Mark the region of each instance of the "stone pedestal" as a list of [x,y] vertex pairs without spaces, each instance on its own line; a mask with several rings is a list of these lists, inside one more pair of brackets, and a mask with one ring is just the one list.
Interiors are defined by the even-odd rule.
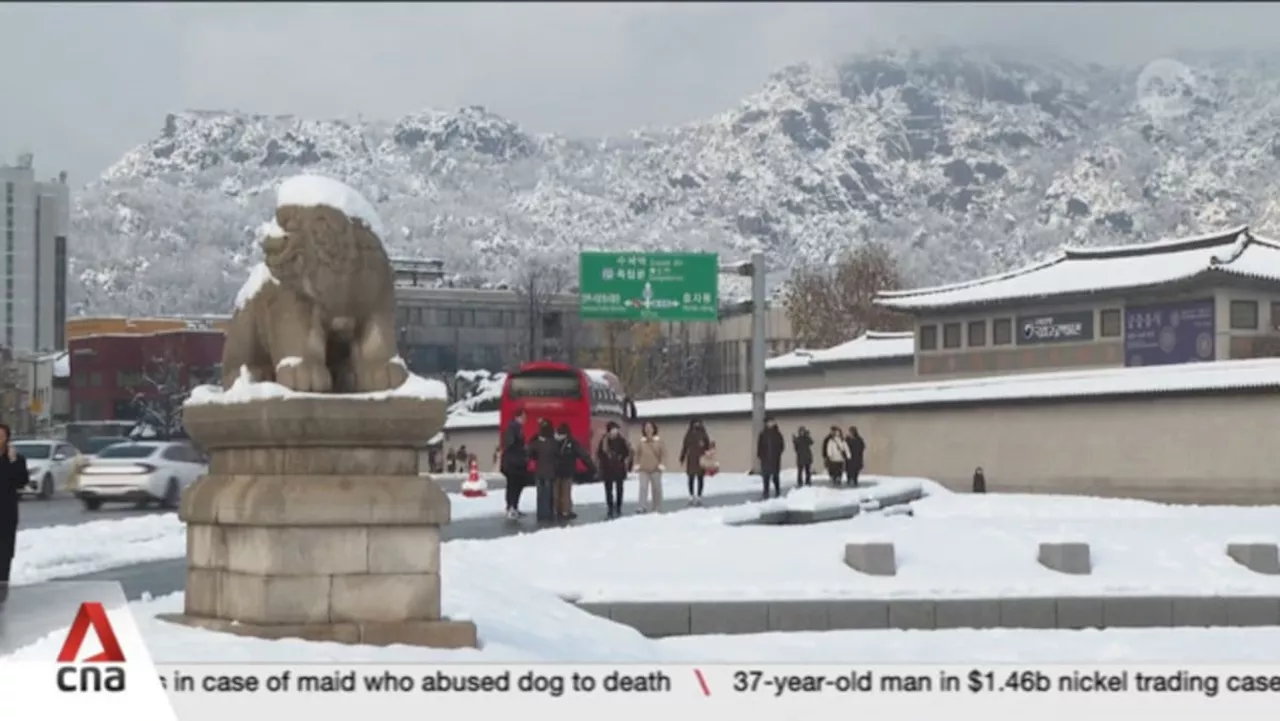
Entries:
[[418,475],[418,447],[439,431],[444,422],[445,402],[406,398],[366,400],[333,395],[192,406],[184,410],[184,427],[210,454],[210,472],[183,494],[180,516],[187,524],[187,579],[184,614],[169,620],[238,634],[268,638],[291,637],[373,645],[405,644],[438,647],[474,647],[477,643],[475,625],[441,618],[440,529],[450,521],[450,500],[430,478]]

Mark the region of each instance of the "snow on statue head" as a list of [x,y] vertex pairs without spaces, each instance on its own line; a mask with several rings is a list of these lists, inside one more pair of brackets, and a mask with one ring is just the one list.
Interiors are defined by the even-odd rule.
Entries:
[[243,367],[254,382],[273,381],[294,391],[320,393],[362,393],[395,389],[405,382],[408,374],[396,351],[394,280],[391,266],[381,241],[382,227],[374,208],[356,191],[334,179],[313,175],[289,177],[279,188],[274,222],[263,225],[262,247],[266,261],[255,268],[237,298],[235,312],[227,328],[222,364],[224,388],[230,388],[241,376]]

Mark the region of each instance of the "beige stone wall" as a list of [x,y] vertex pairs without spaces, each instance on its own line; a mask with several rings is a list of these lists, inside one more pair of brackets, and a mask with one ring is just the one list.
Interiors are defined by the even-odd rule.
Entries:
[[[1280,404],[1280,397],[1265,394],[1053,403],[977,408],[946,407],[926,410],[822,411],[776,414],[788,437],[802,423],[818,435],[833,423],[857,425],[868,442],[867,473],[930,477],[958,490],[967,489],[974,467],[984,466],[991,491],[1076,494],[1133,497],[1169,502],[1271,504],[1280,502],[1280,450],[1271,433]],[[748,471],[752,449],[749,416],[705,418],[725,471]],[[450,443],[465,442],[469,448],[493,448],[497,429],[450,431]],[[679,438],[688,418],[657,419],[668,438]]]

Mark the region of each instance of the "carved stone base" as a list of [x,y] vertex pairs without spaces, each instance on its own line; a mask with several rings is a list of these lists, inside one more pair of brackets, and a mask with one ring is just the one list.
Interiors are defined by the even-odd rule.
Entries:
[[441,616],[440,527],[450,521],[450,500],[431,479],[418,476],[416,448],[439,430],[444,402],[419,400],[358,401],[340,396],[309,397],[195,406],[184,410],[187,431],[211,454],[210,473],[184,492],[179,516],[187,523],[187,579],[184,616],[172,620],[194,626],[265,638],[295,637],[351,643],[474,646],[477,633],[472,623],[446,621]]
[[466,621],[439,620],[396,623],[353,623],[274,625],[247,624],[212,618],[205,618],[183,614],[164,614],[159,616],[161,620],[192,627],[244,636],[273,640],[296,638],[305,640],[381,646],[398,644],[439,648],[474,648],[478,646],[477,629],[473,623]]

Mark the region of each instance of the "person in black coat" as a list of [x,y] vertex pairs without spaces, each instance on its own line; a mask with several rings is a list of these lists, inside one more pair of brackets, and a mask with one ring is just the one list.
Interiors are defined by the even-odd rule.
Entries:
[[[505,479],[505,496],[506,514],[509,519],[515,519],[524,515],[519,509],[519,503],[523,488],[527,485],[529,472],[528,467],[529,459],[525,431],[527,415],[524,409],[519,409],[506,428],[502,438],[500,469]],[[451,461],[455,466],[461,454],[455,454]]]
[[538,434],[528,445],[528,453],[533,465],[533,473],[536,489],[536,520],[544,523],[555,521],[554,498],[554,486],[559,466],[560,443],[554,436],[554,428],[549,420],[543,419],[539,421]]
[[554,502],[557,518],[562,521],[569,521],[578,517],[573,511],[572,490],[577,472],[577,465],[580,461],[585,467],[589,475],[594,476],[596,472],[594,462],[582,446],[573,436],[568,423],[563,423],[556,429],[555,438],[558,444],[556,475],[554,490]]
[[611,421],[607,425],[605,435],[601,437],[596,449],[599,474],[605,486],[606,503],[608,507],[607,518],[616,518],[621,515],[624,495],[623,484],[633,464],[633,451],[628,441],[621,433],[620,425]]
[[10,431],[8,425],[0,424],[0,603],[4,602],[7,598],[12,561],[15,554],[19,515],[19,492],[30,481],[26,461],[9,443]]
[[845,467],[846,474],[849,485],[858,486],[859,475],[863,469],[866,444],[855,426],[850,426],[846,440],[849,450],[849,459]]
[[772,485],[774,497],[780,496],[780,475],[782,460],[785,449],[785,440],[777,424],[776,418],[766,418],[765,427],[760,434],[757,440],[757,457],[759,461],[763,484],[763,498],[768,499],[770,486]]
[[986,494],[986,481],[984,472],[982,467],[977,467],[973,475],[972,484],[972,492],[976,494]]
[[795,451],[797,467],[796,487],[811,486],[812,482],[813,448],[814,442],[807,427],[801,426],[793,439],[792,445]]

